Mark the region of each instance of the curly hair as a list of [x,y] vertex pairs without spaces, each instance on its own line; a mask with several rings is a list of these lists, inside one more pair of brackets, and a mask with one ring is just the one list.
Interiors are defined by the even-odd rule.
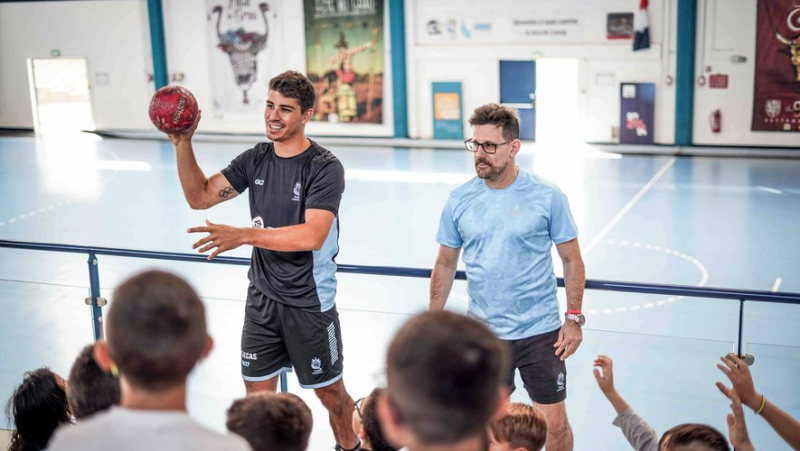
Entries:
[[516,109],[493,103],[489,103],[476,108],[469,120],[469,124],[473,126],[478,125],[491,125],[501,127],[503,138],[509,141],[519,139],[520,133],[520,118],[519,113]]
[[377,399],[384,393],[384,388],[375,388],[365,400],[361,413],[361,419],[370,447],[370,451],[396,451],[397,449],[391,446],[387,441],[383,434],[379,421],[377,411]]
[[278,92],[284,96],[296,99],[300,106],[301,113],[313,108],[316,98],[316,94],[314,86],[306,76],[301,73],[294,71],[286,71],[272,78],[269,83],[269,89]]
[[68,405],[66,392],[59,382],[59,377],[45,366],[36,370],[25,373],[22,383],[18,386],[10,398],[6,407],[6,414],[9,420],[13,418],[16,428],[12,434],[8,451],[32,451],[46,448],[56,428],[64,424],[72,424],[71,416]]

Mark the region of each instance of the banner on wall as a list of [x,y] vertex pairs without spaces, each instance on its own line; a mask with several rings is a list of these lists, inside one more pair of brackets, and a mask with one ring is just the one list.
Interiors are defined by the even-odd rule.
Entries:
[[655,83],[621,83],[620,130],[619,134],[620,144],[652,144],[654,139]]
[[275,1],[239,0],[206,0],[209,59],[210,86],[214,111],[218,113],[235,112],[263,112],[264,104],[268,91],[268,82],[271,77],[284,71],[282,46],[275,41],[281,37],[279,16]]
[[757,12],[756,53],[752,131],[773,131],[800,132],[800,4],[783,0],[758,0]]
[[317,103],[313,120],[335,123],[383,123],[384,61],[384,0],[304,0],[307,75],[315,86],[317,94]]

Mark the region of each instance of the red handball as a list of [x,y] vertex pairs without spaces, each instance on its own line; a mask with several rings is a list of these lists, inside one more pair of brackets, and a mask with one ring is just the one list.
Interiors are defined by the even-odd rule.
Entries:
[[151,100],[149,108],[149,115],[152,122],[160,131],[169,134],[181,134],[189,131],[192,127],[197,117],[198,111],[197,101],[190,91],[182,87],[176,86],[167,86],[158,90],[154,95]]

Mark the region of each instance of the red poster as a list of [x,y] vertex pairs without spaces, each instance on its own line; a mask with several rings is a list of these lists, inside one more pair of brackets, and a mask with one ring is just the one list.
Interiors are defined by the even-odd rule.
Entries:
[[800,3],[783,0],[759,0],[757,8],[755,83],[752,131],[775,131],[800,132]]

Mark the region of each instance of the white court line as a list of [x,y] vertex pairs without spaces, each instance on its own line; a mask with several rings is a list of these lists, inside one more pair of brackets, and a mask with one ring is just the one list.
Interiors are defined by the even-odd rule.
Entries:
[[775,281],[772,288],[772,292],[777,292],[781,284],[782,280],[782,278],[781,277],[777,277]]
[[763,186],[756,186],[756,189],[759,190],[774,194],[782,194],[784,193],[780,190]]
[[588,245],[582,252],[585,258],[591,251],[604,237],[630,210],[663,175],[669,170],[676,160],[676,157],[672,157],[661,169],[623,208]]

